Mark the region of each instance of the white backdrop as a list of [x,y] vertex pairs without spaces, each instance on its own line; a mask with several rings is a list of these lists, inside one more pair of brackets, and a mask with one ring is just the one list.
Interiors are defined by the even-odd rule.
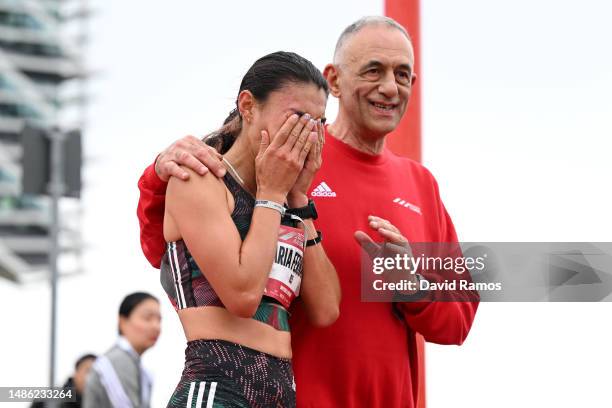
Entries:
[[[424,162],[438,178],[445,203],[463,241],[610,241],[612,228],[609,151],[611,130],[612,55],[609,51],[611,6],[597,0],[574,2],[546,0],[422,2],[422,65]],[[281,49],[297,51],[322,68],[331,58],[335,41],[342,29],[360,16],[383,13],[383,1],[311,1],[297,5],[279,1],[261,2],[160,2],[95,0],[100,13],[93,22],[90,63],[103,74],[90,86],[94,97],[85,147],[91,160],[85,169],[84,234],[88,245],[86,274],[62,280],[59,290],[58,380],[62,381],[71,371],[74,360],[85,351],[104,352],[115,340],[117,308],[124,295],[134,290],[147,290],[162,299],[163,331],[157,346],[145,354],[144,363],[155,373],[154,407],[164,407],[182,371],[184,342],[180,323],[160,287],[158,273],[148,265],[140,250],[135,212],[138,196],[136,183],[141,172],[168,143],[184,134],[202,134],[217,127],[232,107],[241,76],[256,57]],[[610,304],[507,304],[481,304],[470,336],[462,347],[427,345],[428,407],[608,407],[612,399],[608,385],[611,360]],[[0,340],[0,386],[45,386],[48,376],[49,288],[43,283],[20,287],[1,282],[0,289],[4,330]],[[338,105],[331,100],[327,116],[333,119]]]

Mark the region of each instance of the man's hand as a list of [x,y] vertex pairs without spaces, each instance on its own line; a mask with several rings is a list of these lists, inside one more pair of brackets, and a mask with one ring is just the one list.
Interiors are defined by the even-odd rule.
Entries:
[[209,170],[219,177],[224,176],[226,171],[221,161],[222,155],[216,151],[213,147],[207,145],[201,140],[193,136],[189,135],[175,142],[163,151],[157,158],[155,164],[155,171],[160,179],[166,182],[173,176],[185,180],[189,179],[189,175],[181,166],[189,168],[203,176]]
[[[376,231],[385,240],[384,244],[394,244],[392,245],[387,245],[392,248],[393,246],[400,247],[395,250],[405,253],[410,251],[409,242],[394,225],[389,222],[389,221],[376,216],[369,216],[368,219],[370,228]],[[382,248],[383,245],[375,243],[364,231],[355,231],[354,236],[357,241],[371,257],[381,256]]]
[[[376,231],[384,240],[383,244],[379,244],[374,241],[363,231],[355,231],[354,237],[371,259],[378,258],[391,258],[395,259],[398,255],[402,257],[406,256],[411,258],[412,254],[409,242],[401,233],[398,228],[393,225],[389,221],[376,216],[369,216],[368,219],[370,228]],[[399,282],[403,280],[408,280],[416,283],[417,279],[414,271],[406,269],[389,269],[384,272],[383,279],[387,282]],[[399,293],[410,295],[415,291],[399,291]]]

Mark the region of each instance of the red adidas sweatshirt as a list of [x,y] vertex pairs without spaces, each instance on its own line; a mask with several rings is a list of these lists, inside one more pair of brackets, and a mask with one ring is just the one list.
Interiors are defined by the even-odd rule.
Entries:
[[[474,302],[413,302],[396,304],[397,314],[390,303],[365,303],[360,300],[361,249],[353,236],[355,230],[367,232],[376,242],[381,240],[368,226],[368,215],[380,216],[394,224],[410,242],[456,242],[457,238],[452,222],[441,201],[436,181],[429,171],[414,161],[396,156],[386,149],[380,155],[372,156],[356,150],[327,134],[322,167],[315,177],[309,195],[315,201],[319,215],[316,226],[322,233],[324,247],[339,276],[342,292],[339,319],[331,327],[318,329],[311,326],[299,304],[292,311],[291,324],[294,367],[298,407],[317,408],[366,408],[415,407],[417,395],[418,365],[415,333],[420,333],[428,341],[440,344],[462,344],[470,330],[478,304]],[[165,184],[160,181],[150,165],[139,181],[141,196],[138,208],[143,252],[154,267],[158,267],[165,248],[162,231]]]

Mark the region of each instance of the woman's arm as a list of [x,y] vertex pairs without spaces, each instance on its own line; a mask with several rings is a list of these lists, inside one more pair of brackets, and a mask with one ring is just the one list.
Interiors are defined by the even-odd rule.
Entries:
[[[331,325],[339,317],[339,305],[341,297],[341,290],[335,268],[327,256],[321,244],[317,244],[306,248],[304,256],[304,268],[300,294],[306,314],[313,325],[321,327]],[[310,151],[305,161],[303,169],[288,196],[289,207],[295,208],[304,207],[309,203],[307,193],[316,172],[320,169],[322,162],[322,152],[324,141],[324,128],[320,120],[312,134],[318,138],[317,142]],[[316,230],[312,220],[306,219],[304,223],[307,231],[306,236],[307,240],[315,238]]]
[[[329,326],[336,321],[339,315],[339,305],[341,298],[341,292],[339,282],[335,268],[327,256],[320,242],[306,248],[304,256],[304,269],[300,295],[307,315],[314,326],[321,327]],[[310,220],[305,220],[307,240],[315,238],[316,234],[314,223]]]
[[[191,174],[186,181],[172,178],[168,185],[166,207],[168,216],[173,220],[196,262],[209,281],[223,303],[230,312],[242,317],[251,317],[256,311],[261,299],[276,252],[281,213],[273,209],[258,206],[254,209],[248,234],[242,242],[229,212],[224,183],[211,174],[200,176],[188,169]],[[309,136],[315,122],[304,117],[301,121],[297,115],[291,115],[279,130],[272,141],[266,131],[261,132],[261,145],[255,161],[257,188],[256,199],[283,203],[288,192],[294,184],[310,148],[317,139]]]
[[[196,262],[227,309],[232,313],[241,317],[251,317],[255,312],[260,302],[274,258],[280,221],[280,213],[272,209],[255,207],[248,233],[243,243],[229,212],[225,187],[222,181],[211,174],[201,176],[189,170],[191,177],[186,181],[171,177],[167,188],[166,213],[175,224]],[[276,201],[273,194],[263,194],[261,198]]]

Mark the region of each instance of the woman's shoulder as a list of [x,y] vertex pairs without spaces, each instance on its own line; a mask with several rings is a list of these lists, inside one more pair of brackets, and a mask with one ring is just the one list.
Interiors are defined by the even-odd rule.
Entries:
[[188,197],[197,196],[203,194],[209,196],[212,194],[215,195],[224,196],[225,192],[225,184],[222,177],[218,177],[208,170],[203,176],[190,169],[184,168],[188,175],[186,180],[173,177],[169,179],[166,195],[184,195]]

